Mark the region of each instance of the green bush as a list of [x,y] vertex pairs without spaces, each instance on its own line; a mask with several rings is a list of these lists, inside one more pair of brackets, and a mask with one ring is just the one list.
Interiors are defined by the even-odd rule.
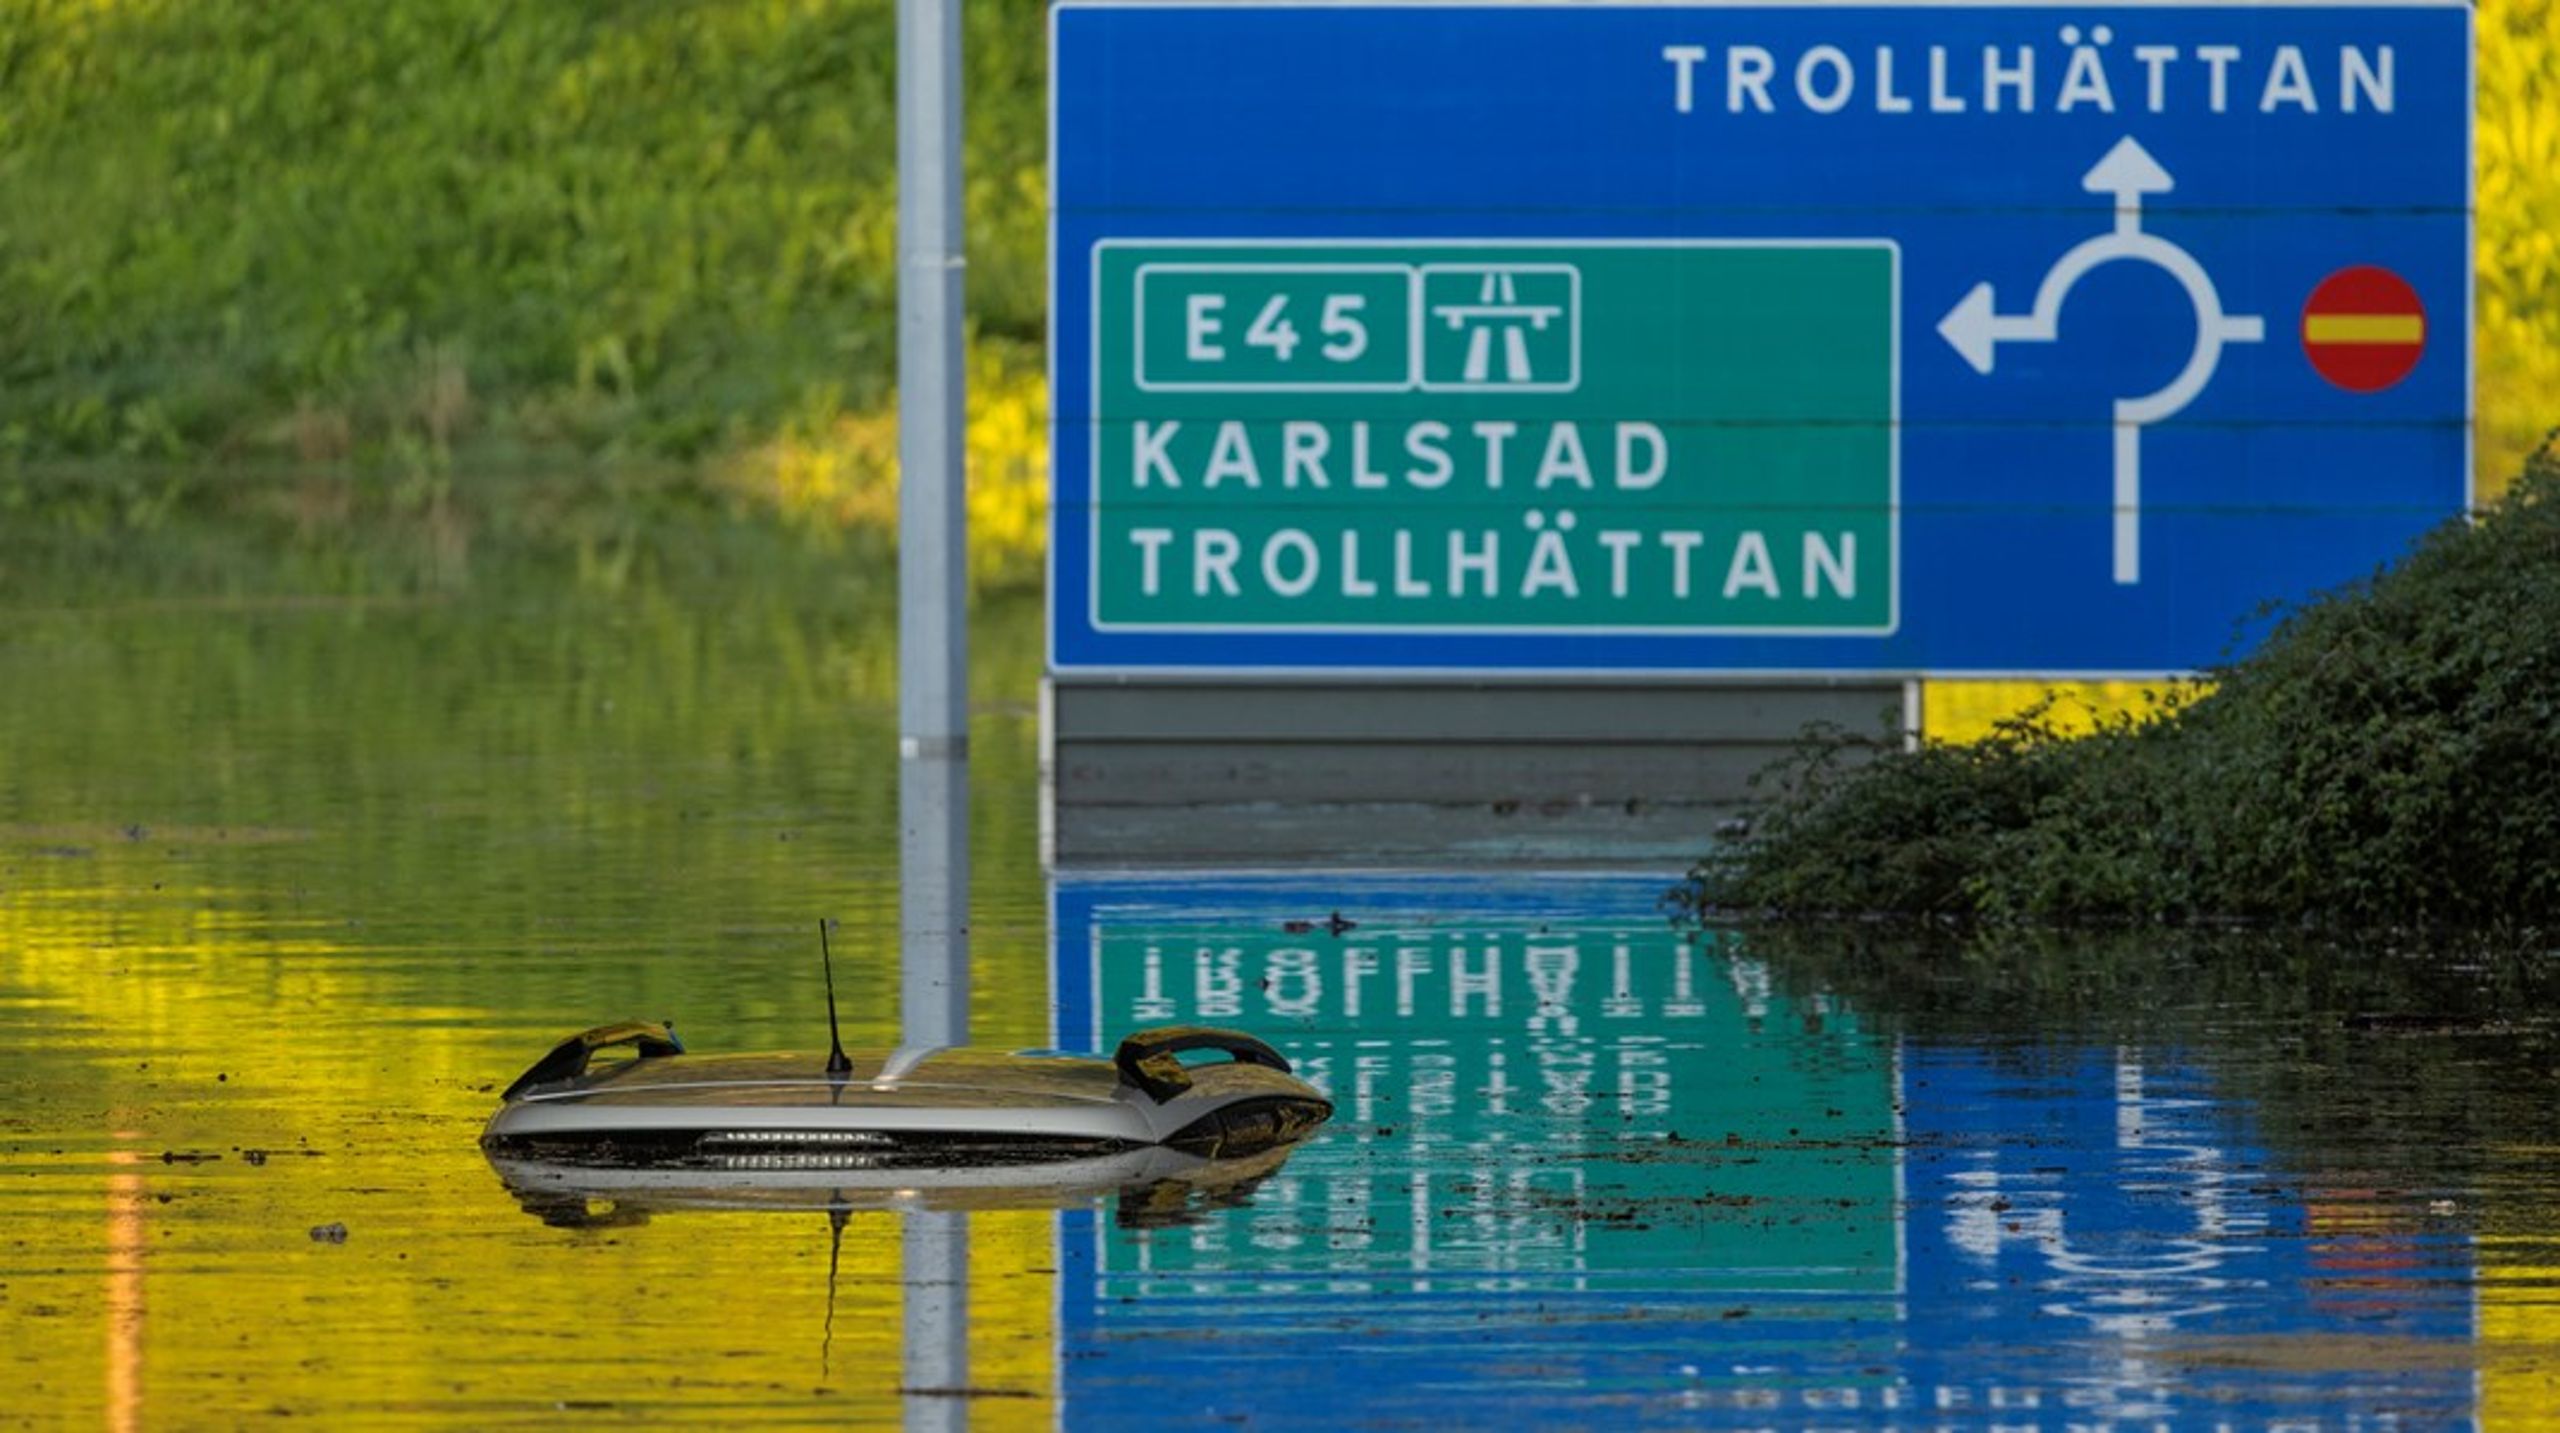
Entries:
[[2456,521],[2428,536],[2396,567],[2288,613],[2253,657],[2215,672],[2208,695],[2167,697],[2156,714],[2105,720],[2093,736],[2065,738],[2043,709],[2003,725],[1984,741],[1908,751],[1836,735],[1813,740],[1779,772],[1749,834],[1701,860],[1679,897],[1695,913],[1878,914],[2008,922],[2249,920],[2348,925],[2512,926],[2560,921],[2560,460],[2547,444],[2504,499],[2475,524]]

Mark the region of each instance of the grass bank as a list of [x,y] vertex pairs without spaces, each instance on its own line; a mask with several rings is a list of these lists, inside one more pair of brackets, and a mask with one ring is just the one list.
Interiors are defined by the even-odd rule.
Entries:
[[[12,199],[0,240],[1,443],[24,455],[341,457],[460,442],[685,458],[762,441],[821,406],[870,409],[891,393],[894,353],[894,25],[886,0],[543,0],[388,0],[366,5],[279,5],[257,0],[9,0],[0,36],[0,177]],[[1038,347],[1043,321],[1043,19],[1036,3],[968,5],[971,315],[992,353]]]
[[1887,915],[2001,923],[2275,921],[2344,926],[2552,926],[2560,916],[2560,584],[2560,454],[2547,445],[2478,523],[2454,522],[2427,537],[2397,566],[2287,613],[2254,656],[2213,673],[2205,694],[2164,692],[2149,713],[2110,715],[2076,738],[2048,709],[2002,723],[1987,740],[1902,750],[1885,739],[1829,738],[1812,742],[1773,777],[1773,795],[1745,837],[1699,863],[1682,897],[1700,915]]
[[[0,0],[0,441],[0,464],[43,475],[80,462],[134,468],[341,471],[388,489],[446,472],[509,474],[532,483],[577,463],[680,467],[695,481],[823,525],[868,526],[893,509],[894,253],[894,19],[887,0],[542,0],[387,0],[355,6],[236,0]],[[1036,576],[1046,397],[1040,390],[1045,224],[1045,11],[1033,0],[980,0],[965,7],[975,471],[983,566],[998,580]],[[174,508],[222,507],[243,484],[179,475]],[[94,485],[76,482],[38,494],[91,505]]]

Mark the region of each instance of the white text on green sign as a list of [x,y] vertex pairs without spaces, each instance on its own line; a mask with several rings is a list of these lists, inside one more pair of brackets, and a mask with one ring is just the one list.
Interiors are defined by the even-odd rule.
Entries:
[[1709,243],[1107,243],[1097,247],[1092,618],[1102,627],[1190,629],[1890,632],[1897,618],[1896,250],[1881,241]]

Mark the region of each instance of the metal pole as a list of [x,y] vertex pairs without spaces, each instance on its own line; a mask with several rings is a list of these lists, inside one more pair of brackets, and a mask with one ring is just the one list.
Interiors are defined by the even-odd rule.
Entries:
[[962,183],[959,0],[897,0],[898,89],[900,489],[900,751],[902,1042],[909,1045],[966,1044],[968,1032],[968,806]]

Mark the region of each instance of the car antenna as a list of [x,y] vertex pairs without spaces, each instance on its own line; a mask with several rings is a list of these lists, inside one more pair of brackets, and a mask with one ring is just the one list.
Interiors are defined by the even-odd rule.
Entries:
[[821,945],[831,1043],[831,1052],[825,1067],[828,1074],[835,1076],[849,1075],[853,1067],[841,1043],[836,1006],[832,982],[832,965],[827,933],[828,921],[822,917],[818,922]]

